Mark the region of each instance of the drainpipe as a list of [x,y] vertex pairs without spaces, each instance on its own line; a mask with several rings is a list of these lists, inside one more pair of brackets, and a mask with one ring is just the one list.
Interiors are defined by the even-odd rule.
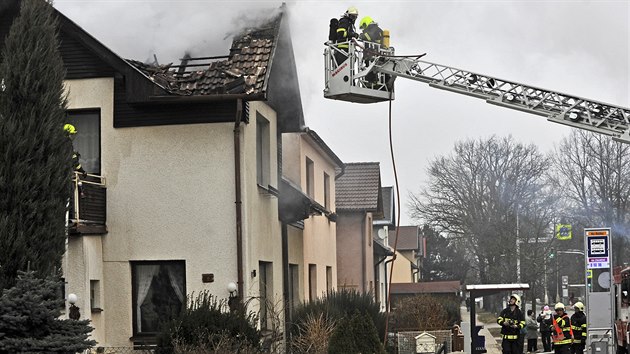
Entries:
[[243,99],[237,99],[236,104],[236,113],[234,131],[234,152],[235,174],[235,192],[236,224],[237,262],[237,277],[238,293],[241,303],[244,295],[243,291],[244,287],[243,280],[243,258],[242,213],[241,169],[240,134],[240,127],[243,111]]
[[385,311],[388,312],[389,312],[389,304],[390,306],[389,297],[389,292],[388,288],[389,284],[389,279],[387,275],[387,269],[388,263],[390,263],[394,262],[395,258],[395,257],[385,262],[385,280],[386,278],[385,285],[385,301],[386,307]]
[[365,212],[362,219],[361,237],[362,243],[361,247],[362,257],[361,267],[362,271],[362,285],[363,293],[367,292],[366,291],[366,278],[367,280],[366,273],[366,237],[366,227],[365,222],[366,224],[367,215]]

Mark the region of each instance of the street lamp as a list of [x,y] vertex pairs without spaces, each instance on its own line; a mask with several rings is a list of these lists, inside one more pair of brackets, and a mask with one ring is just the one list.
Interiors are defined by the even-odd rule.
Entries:
[[76,301],[77,303],[78,298],[76,294],[72,293],[68,295],[67,299],[70,304],[68,317],[73,320],[79,320],[80,318],[80,308],[77,306],[75,306]]
[[229,307],[231,311],[235,311],[237,307],[238,301],[237,285],[233,282],[231,282],[227,284],[227,289],[229,293],[228,303],[228,307]]

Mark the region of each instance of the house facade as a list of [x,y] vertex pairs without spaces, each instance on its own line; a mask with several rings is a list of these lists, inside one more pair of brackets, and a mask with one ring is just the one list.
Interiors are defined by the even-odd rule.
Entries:
[[375,218],[382,218],[383,210],[383,200],[381,190],[380,165],[376,162],[368,162],[364,163],[346,163],[344,174],[337,179],[336,190],[337,231],[337,283],[340,288],[354,289],[362,293],[375,293],[375,274],[373,222]]
[[291,286],[289,298],[292,308],[300,302],[313,300],[335,289],[337,284],[335,191],[335,180],[342,174],[344,164],[325,143],[315,131],[307,129],[304,133],[286,133],[282,135],[282,152],[283,179],[300,190],[310,201],[312,207],[309,217],[300,222],[290,224],[288,228],[289,236],[289,275]]
[[[400,226],[397,233],[398,240],[396,244],[396,250],[402,257],[399,262],[397,258],[393,271],[393,282],[400,283],[421,282],[421,271],[424,257],[426,256],[426,239],[422,234],[420,226]],[[394,247],[394,243],[396,238],[396,229],[390,229],[388,239],[390,247]]]
[[[291,43],[283,9],[261,29],[249,29],[235,37],[229,55],[208,63],[203,70],[175,70],[166,66],[149,65],[122,59],[59,12],[60,49],[67,73],[65,83],[68,96],[68,121],[78,127],[75,148],[81,153],[82,163],[90,175],[82,180],[84,196],[75,193],[69,217],[67,251],[63,261],[66,294],[76,293],[82,319],[90,319],[95,330],[92,334],[99,346],[123,347],[154,342],[158,323],[173,316],[189,295],[207,291],[219,298],[233,297],[247,302],[253,311],[260,311],[260,327],[267,331],[282,331],[269,306],[278,305],[281,312],[286,292],[287,249],[283,239],[287,227],[282,214],[281,133],[299,132],[304,126]],[[18,1],[8,1],[0,10],[0,47],[11,23],[19,11]]]

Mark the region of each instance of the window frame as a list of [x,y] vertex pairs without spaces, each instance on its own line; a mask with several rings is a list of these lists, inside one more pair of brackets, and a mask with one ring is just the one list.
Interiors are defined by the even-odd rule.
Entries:
[[314,169],[315,171],[314,162],[309,157],[305,157],[305,165],[306,187],[306,192],[309,197],[314,199],[315,189],[315,176]]
[[[98,124],[98,162],[97,171],[88,171],[86,168],[86,172],[98,175],[102,175],[102,131],[101,127],[102,121],[101,108],[83,108],[79,109],[66,109],[66,122],[72,124],[76,126],[77,125],[76,121],[79,120],[81,115],[90,115],[94,114],[97,116]],[[78,132],[77,134],[81,134],[82,129],[77,128]],[[85,169],[85,161],[80,161]],[[81,154],[81,151],[76,151],[80,154]],[[75,149],[74,145],[72,149]]]
[[257,111],[256,116],[256,181],[259,186],[267,189],[270,184],[271,176],[271,156],[270,141],[271,143],[270,134],[270,122],[261,114]]

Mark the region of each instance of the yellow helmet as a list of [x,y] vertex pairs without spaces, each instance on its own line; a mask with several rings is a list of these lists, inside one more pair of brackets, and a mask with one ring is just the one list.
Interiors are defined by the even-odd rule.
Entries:
[[69,124],[65,124],[64,126],[64,130],[67,134],[72,135],[76,134],[77,132],[77,131],[74,126],[75,125]]
[[372,18],[368,16],[364,16],[360,21],[359,28],[363,30],[364,29],[368,27],[368,25],[369,25],[374,22]]
[[515,305],[519,307],[521,306],[521,299],[519,295],[517,294],[513,294],[509,297],[515,299]]
[[351,6],[347,9],[346,14],[356,17],[354,18],[358,17],[358,9],[356,7],[352,6]]
[[584,310],[584,304],[581,302],[576,302],[574,305],[574,307],[575,309],[583,312]]
[[559,310],[560,309],[564,311],[565,307],[564,304],[559,302],[559,303],[556,304],[554,308],[555,310]]

